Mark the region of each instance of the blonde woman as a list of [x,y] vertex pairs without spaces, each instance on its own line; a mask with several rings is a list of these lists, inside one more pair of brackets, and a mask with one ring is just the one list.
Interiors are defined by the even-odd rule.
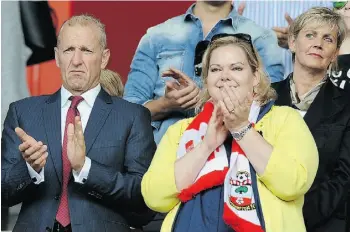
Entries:
[[119,74],[108,69],[104,69],[102,70],[101,71],[100,78],[100,82],[102,87],[109,95],[113,96],[117,96],[121,97],[123,96],[124,88],[121,78],[121,77]]
[[213,37],[203,57],[203,70],[202,75],[204,87],[198,107],[201,111],[195,117],[180,121],[169,128],[159,145],[150,167],[142,179],[142,193],[147,206],[158,212],[168,213],[163,223],[161,231],[166,232],[172,231],[177,232],[227,232],[231,231],[240,232],[246,231],[255,232],[265,231],[270,232],[300,232],[305,231],[302,209],[304,195],[309,189],[314,179],[318,165],[318,158],[316,146],[311,134],[301,116],[293,108],[272,106],[275,94],[265,73],[258,54],[252,45],[250,36],[246,34],[220,34]]
[[296,108],[303,117],[311,132],[316,142],[319,155],[319,168],[314,182],[310,190],[305,196],[303,211],[307,232],[345,232],[345,218],[350,216],[346,210],[346,198],[350,183],[350,93],[334,86],[327,76],[328,67],[336,62],[339,50],[345,37],[346,27],[341,16],[330,9],[318,7],[310,9],[296,18],[289,29],[289,48],[295,56],[294,63],[294,73],[290,74],[286,80],[276,84],[276,90],[278,94],[277,105],[286,105]]

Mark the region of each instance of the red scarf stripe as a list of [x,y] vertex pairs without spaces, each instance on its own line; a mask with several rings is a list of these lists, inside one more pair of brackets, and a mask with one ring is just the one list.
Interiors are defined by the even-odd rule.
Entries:
[[232,211],[230,209],[225,202],[224,207],[224,211],[223,218],[224,222],[236,231],[239,232],[264,232],[260,225],[257,225],[243,219],[244,218],[239,217]]
[[178,197],[182,202],[186,202],[192,199],[192,198],[203,190],[212,188],[216,186],[222,185],[222,183],[223,183],[228,170],[228,166],[221,171],[217,170],[209,173],[200,177],[196,182],[189,187],[181,191],[181,192],[178,196]]

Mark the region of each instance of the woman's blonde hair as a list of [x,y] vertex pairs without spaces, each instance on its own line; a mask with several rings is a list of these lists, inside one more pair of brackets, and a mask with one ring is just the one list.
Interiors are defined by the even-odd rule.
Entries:
[[[330,9],[326,7],[313,7],[308,10],[297,17],[290,26],[288,34],[289,40],[296,39],[301,31],[306,25],[315,24],[322,26],[327,25],[331,27],[332,29],[335,28],[337,29],[337,48],[339,49],[346,36],[346,25],[341,15]],[[336,59],[331,66],[333,70],[338,70],[338,65]],[[293,62],[294,60],[294,52],[293,54]]]
[[196,106],[196,112],[200,111],[205,103],[210,99],[210,96],[207,87],[207,79],[208,75],[211,56],[214,50],[220,47],[232,45],[240,47],[245,53],[247,57],[248,63],[251,68],[253,73],[258,76],[259,82],[254,88],[254,93],[255,95],[254,100],[260,103],[260,105],[264,105],[270,101],[276,99],[277,96],[275,90],[271,86],[271,82],[269,76],[265,73],[263,65],[261,59],[256,50],[252,46],[249,42],[237,38],[233,36],[228,36],[212,41],[205,52],[203,56],[202,63],[202,80],[204,84],[203,88],[200,94],[200,99]]
[[340,47],[345,37],[346,33],[346,26],[344,21],[341,15],[330,9],[326,7],[313,7],[308,10],[297,17],[289,27],[289,35],[290,39],[295,38],[299,35],[300,31],[307,25],[315,23],[320,26],[329,25],[333,30],[334,26],[337,30],[337,47]]
[[113,96],[117,96],[121,97],[123,96],[124,88],[121,78],[121,77],[119,74],[108,69],[103,69],[102,71],[101,69],[100,79],[100,83],[102,87],[109,95]]

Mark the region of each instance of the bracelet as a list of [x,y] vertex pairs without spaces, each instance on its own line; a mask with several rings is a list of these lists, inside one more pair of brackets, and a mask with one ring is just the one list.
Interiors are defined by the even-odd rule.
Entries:
[[237,141],[240,141],[248,131],[252,128],[253,124],[251,123],[250,122],[247,126],[243,127],[240,131],[236,132],[231,132],[232,137]]

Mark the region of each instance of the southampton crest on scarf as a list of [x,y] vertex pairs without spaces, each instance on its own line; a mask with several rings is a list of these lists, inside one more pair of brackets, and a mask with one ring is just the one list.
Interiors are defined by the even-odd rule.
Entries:
[[[216,186],[224,185],[224,206],[223,221],[238,232],[263,232],[258,216],[255,203],[254,192],[259,190],[253,188],[249,161],[243,151],[234,139],[232,145],[230,160],[228,160],[226,150],[223,144],[216,149],[209,157],[206,163],[198,175],[194,183],[186,189],[182,190],[178,197],[183,202],[189,201],[197,194],[204,190],[212,188]],[[213,111],[214,107],[213,103],[209,101],[204,105],[203,109],[190,124],[182,135],[177,152],[178,159],[185,155],[202,141],[206,133],[209,121]],[[249,121],[254,124],[258,117],[260,110],[258,103],[253,102],[250,110]]]

